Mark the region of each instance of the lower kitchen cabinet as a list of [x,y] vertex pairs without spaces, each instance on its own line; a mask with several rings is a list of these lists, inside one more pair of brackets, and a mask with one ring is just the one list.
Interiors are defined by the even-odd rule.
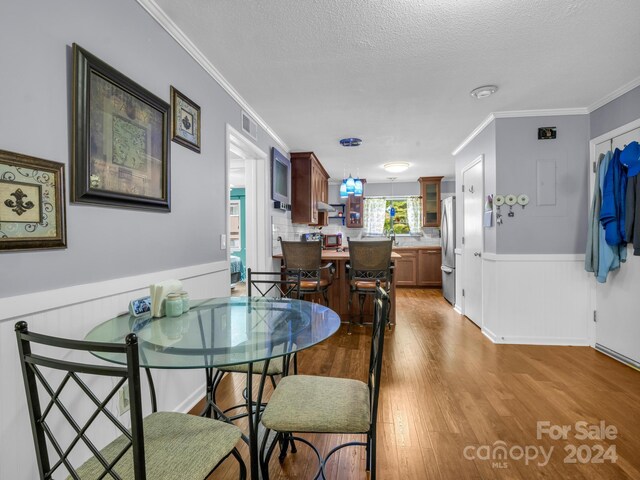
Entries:
[[403,257],[395,260],[394,277],[395,275],[396,286],[400,287],[404,286],[434,287],[440,287],[442,284],[441,269],[441,247],[422,247],[413,249],[401,248],[396,251]]
[[394,261],[394,274],[396,282],[396,286],[415,286],[417,283],[417,262],[418,264],[417,250],[412,250],[404,249],[398,252],[401,254],[401,258]]
[[417,286],[424,286],[439,287],[442,285],[441,264],[441,248],[439,247],[418,250],[418,265]]

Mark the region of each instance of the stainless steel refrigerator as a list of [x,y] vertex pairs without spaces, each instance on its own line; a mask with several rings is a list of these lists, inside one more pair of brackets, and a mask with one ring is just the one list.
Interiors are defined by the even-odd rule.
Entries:
[[441,203],[441,233],[442,263],[441,267],[442,275],[442,288],[444,298],[453,305],[455,305],[455,231],[455,196],[444,198]]

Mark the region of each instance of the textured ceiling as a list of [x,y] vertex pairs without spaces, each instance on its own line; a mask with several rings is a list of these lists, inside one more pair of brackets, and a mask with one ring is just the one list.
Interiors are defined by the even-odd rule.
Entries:
[[[370,181],[383,181],[389,176],[379,167],[387,161],[400,160],[413,164],[407,172],[395,175],[400,180],[430,175],[452,175],[454,171],[452,151],[491,111],[585,107],[640,76],[640,1],[636,0],[314,0],[180,0],[156,0],[156,2],[292,150],[314,150],[333,178],[357,171]],[[501,90],[489,99],[475,100],[468,95],[473,88],[486,84],[497,84]],[[337,143],[344,136],[357,136],[363,139],[362,147],[345,149]]]

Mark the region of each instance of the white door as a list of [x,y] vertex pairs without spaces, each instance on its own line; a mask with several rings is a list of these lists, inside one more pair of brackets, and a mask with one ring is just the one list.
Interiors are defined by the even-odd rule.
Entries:
[[[627,250],[628,255],[626,263],[622,264],[620,269],[610,273],[606,283],[596,285],[596,309],[597,313],[596,334],[596,343],[598,348],[616,356],[629,363],[640,365],[640,322],[637,317],[640,310],[640,295],[638,295],[638,285],[640,285],[640,257],[633,256],[633,248],[628,245]],[[607,141],[596,145],[596,158],[610,149],[623,149],[625,145],[633,141],[640,141],[640,129],[636,129],[628,133],[615,137],[612,142]],[[593,190],[594,175],[591,174],[591,184]]]
[[463,170],[462,179],[464,187],[463,196],[463,246],[464,280],[463,284],[464,298],[464,314],[478,326],[482,328],[482,268],[483,236],[482,224],[483,212],[483,156],[481,156]]

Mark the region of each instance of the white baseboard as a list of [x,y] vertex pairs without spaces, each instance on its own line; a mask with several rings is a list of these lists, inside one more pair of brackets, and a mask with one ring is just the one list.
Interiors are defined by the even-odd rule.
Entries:
[[453,308],[455,312],[456,312],[461,315],[463,314],[461,307],[457,304],[455,304]]
[[209,263],[150,273],[80,285],[10,297],[0,298],[0,322],[14,318],[85,302],[147,288],[152,283],[172,278],[185,280],[230,269],[227,261]]
[[201,399],[205,396],[206,392],[206,388],[203,384],[195,390],[186,398],[174,408],[174,412],[185,413],[190,412]]
[[486,336],[488,339],[494,343],[500,343],[498,340],[496,335],[490,329],[483,327],[481,330],[482,334]]

